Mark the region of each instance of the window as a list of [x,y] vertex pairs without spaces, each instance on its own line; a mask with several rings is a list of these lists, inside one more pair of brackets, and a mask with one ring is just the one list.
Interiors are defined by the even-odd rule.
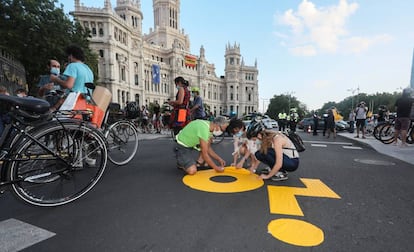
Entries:
[[135,74],[134,77],[134,82],[137,87],[139,84],[138,74]]
[[102,50],[99,50],[99,55],[102,59],[104,56],[104,50],[100,49]]

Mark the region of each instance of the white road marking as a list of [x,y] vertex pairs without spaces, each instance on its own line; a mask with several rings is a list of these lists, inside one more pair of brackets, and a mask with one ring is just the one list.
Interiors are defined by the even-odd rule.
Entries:
[[343,148],[348,149],[353,149],[358,150],[363,149],[361,147],[351,146],[342,146]]
[[55,235],[55,233],[46,230],[32,225],[15,219],[9,219],[0,222],[0,252],[12,252],[19,251],[40,242],[49,238]]
[[311,146],[316,147],[327,147],[327,145],[325,144],[311,144]]
[[337,142],[321,141],[302,141],[305,142],[309,143],[313,144],[311,143],[322,144],[337,145],[353,145],[352,143],[348,142]]

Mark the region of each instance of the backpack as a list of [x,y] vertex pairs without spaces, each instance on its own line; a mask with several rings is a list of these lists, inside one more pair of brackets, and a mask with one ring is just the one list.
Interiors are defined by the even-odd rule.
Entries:
[[140,111],[136,102],[128,102],[126,108],[126,117],[129,119],[134,119],[140,116]]
[[298,152],[302,152],[306,149],[302,139],[301,138],[296,132],[290,132],[288,133],[284,132],[285,135],[291,140],[295,147]]

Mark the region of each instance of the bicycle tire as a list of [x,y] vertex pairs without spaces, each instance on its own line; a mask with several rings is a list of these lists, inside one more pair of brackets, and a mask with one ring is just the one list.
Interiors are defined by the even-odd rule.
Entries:
[[137,151],[138,147],[138,133],[136,128],[131,122],[123,120],[116,122],[108,127],[108,130],[105,131],[105,137],[107,142],[108,158],[113,164],[120,165],[124,165],[131,161],[134,157]]
[[[9,178],[12,182],[12,189],[14,194],[19,198],[28,203],[33,205],[46,207],[57,206],[69,203],[81,197],[91,190],[101,178],[105,170],[107,161],[107,151],[105,141],[101,133],[94,129],[80,123],[66,122],[63,125],[57,122],[53,122],[46,127],[41,127],[29,134],[36,140],[30,138],[26,138],[19,142],[17,147],[11,156],[11,161],[7,162],[9,174]],[[95,164],[87,163],[88,159],[93,160]],[[48,141],[47,138],[52,138],[56,141]]]
[[380,141],[385,144],[391,144],[394,140],[394,125],[389,123],[383,126],[380,131],[379,138],[380,136]]

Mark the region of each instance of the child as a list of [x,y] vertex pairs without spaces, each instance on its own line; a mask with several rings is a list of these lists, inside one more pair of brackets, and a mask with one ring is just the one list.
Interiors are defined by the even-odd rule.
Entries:
[[233,134],[234,143],[233,162],[231,165],[237,168],[242,168],[246,160],[250,158],[250,167],[247,168],[254,174],[257,168],[260,163],[255,157],[255,153],[258,149],[255,141],[252,141],[246,138],[245,127],[244,123],[239,119],[232,119],[228,128],[228,132]]

